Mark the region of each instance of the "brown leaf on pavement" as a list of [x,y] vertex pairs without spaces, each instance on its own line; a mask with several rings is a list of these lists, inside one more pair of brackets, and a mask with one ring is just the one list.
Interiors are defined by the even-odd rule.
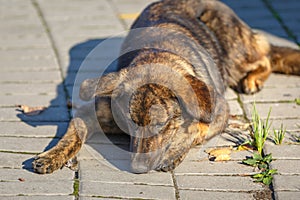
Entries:
[[205,152],[209,154],[209,160],[214,161],[227,161],[231,159],[230,155],[232,151],[232,147],[231,146],[229,147],[214,148],[206,150]]
[[32,107],[25,105],[17,105],[18,109],[19,107],[21,112],[22,111],[25,115],[31,116],[38,115],[46,109],[47,107],[44,106]]

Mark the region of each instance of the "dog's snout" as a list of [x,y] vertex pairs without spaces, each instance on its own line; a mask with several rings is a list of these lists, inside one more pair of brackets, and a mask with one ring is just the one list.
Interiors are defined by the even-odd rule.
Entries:
[[131,159],[131,169],[133,173],[146,173],[157,168],[161,159],[161,155],[159,152],[161,151],[154,151],[156,152],[140,153],[133,153]]

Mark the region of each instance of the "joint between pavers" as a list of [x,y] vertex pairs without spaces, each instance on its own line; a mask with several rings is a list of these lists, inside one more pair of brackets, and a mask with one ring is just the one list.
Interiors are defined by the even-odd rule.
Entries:
[[174,171],[171,171],[172,178],[173,182],[173,185],[175,189],[175,198],[176,200],[180,200],[181,199],[180,196],[179,189],[176,178]]
[[235,93],[237,94],[237,101],[242,110],[243,114],[243,116],[242,114],[243,118],[249,122],[250,120],[249,118],[248,120],[247,114],[246,107],[245,109],[244,102],[243,103],[242,98],[240,94],[239,93]]
[[[37,13],[40,19],[48,37],[50,41],[52,48],[54,52],[57,63],[58,64],[61,78],[63,81],[63,88],[65,97],[67,100],[71,98],[70,97],[68,93],[67,87],[65,84],[65,80],[62,66],[62,62],[59,55],[58,50],[53,37],[50,30],[46,20],[40,7],[37,1],[35,0],[31,0],[32,4],[36,10]],[[68,112],[69,118],[72,118],[71,112],[70,111]]]

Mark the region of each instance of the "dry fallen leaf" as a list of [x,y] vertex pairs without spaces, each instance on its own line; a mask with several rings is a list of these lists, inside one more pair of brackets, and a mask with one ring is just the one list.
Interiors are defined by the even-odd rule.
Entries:
[[210,154],[209,155],[209,160],[214,161],[227,161],[231,159],[230,156],[230,155],[232,151],[232,147],[231,146],[229,147],[214,148],[206,150],[206,153]]
[[17,105],[18,109],[19,107],[21,112],[22,111],[25,115],[31,116],[38,115],[46,109],[48,107],[42,106],[36,107],[32,107],[25,105]]

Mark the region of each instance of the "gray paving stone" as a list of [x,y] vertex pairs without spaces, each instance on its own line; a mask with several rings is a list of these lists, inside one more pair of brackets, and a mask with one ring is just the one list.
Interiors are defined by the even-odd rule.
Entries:
[[227,100],[236,100],[238,97],[234,90],[233,90],[229,88],[227,88],[225,94],[226,101]]
[[106,183],[108,182],[92,182],[82,181],[80,187],[80,194],[84,196],[89,196],[110,197],[129,198],[152,199],[175,199],[175,191],[173,187],[159,186],[154,186],[134,184]]
[[215,200],[234,199],[241,199],[254,200],[253,194],[249,193],[245,193],[239,192],[240,193],[229,192],[225,192],[207,191],[200,191],[184,190],[180,190],[179,192],[181,200],[195,200],[199,199],[204,200],[209,200],[213,199]]
[[224,133],[223,133],[219,135],[214,137],[208,141],[207,142],[205,145],[206,148],[212,147],[223,146],[237,146],[237,145],[242,143],[243,142],[247,139],[247,135],[246,134],[242,134],[239,132],[237,133],[233,132],[232,134]]
[[[38,59],[33,61],[27,60],[20,60],[6,59],[5,61],[5,65],[1,66],[2,70],[5,71],[30,71],[28,70],[36,71],[38,70],[43,71],[47,70],[49,71],[58,69],[56,60],[50,59],[46,59],[48,60],[42,59]],[[25,51],[27,50],[25,49],[33,49],[30,47],[26,47],[22,49]],[[36,48],[39,49],[41,48]]]
[[[78,1],[73,2],[68,0],[64,1],[60,1],[56,0],[50,2],[43,0],[38,0],[38,2],[42,10],[42,11],[48,20],[55,21],[75,19],[87,19],[87,20],[93,17],[100,16],[105,17],[105,15],[105,14],[110,13],[110,15],[114,15],[108,2],[104,1],[100,1],[92,0],[87,4],[82,4],[82,2]],[[107,21],[104,17],[103,21]],[[72,4],[69,3],[72,2]]]
[[34,173],[33,172],[21,169],[0,169],[0,178],[2,182],[15,182],[20,181],[17,179],[23,179],[25,183],[30,182],[39,181],[44,182],[53,181],[62,182],[67,180],[72,181],[74,177],[74,172],[68,169],[64,168],[64,169],[54,173],[47,175],[42,175]]
[[0,166],[0,168],[13,169],[22,169],[20,168],[28,169],[32,169],[32,164],[31,166],[32,158],[36,155],[30,154],[26,154],[12,153],[8,153],[0,152],[1,161]]
[[296,192],[284,191],[279,191],[281,192],[276,192],[276,199],[281,200],[287,200],[285,199],[294,200],[298,200],[300,197],[300,192]]
[[[17,26],[13,24],[6,26],[1,26],[0,37],[4,40],[1,40],[0,44],[2,49],[11,48],[23,48],[34,47],[45,48],[50,47],[50,43],[44,32],[43,28],[39,25],[32,25],[28,24]],[[11,34],[14,32],[22,32],[24,35],[21,37]],[[5,32],[5,34],[2,33],[3,29]]]
[[[34,61],[39,59],[42,60],[46,60],[55,59],[54,51],[52,49],[48,48],[27,48],[26,51],[24,49],[20,48],[21,49],[0,50],[0,58],[9,60],[13,60],[18,62],[18,60],[29,60]],[[3,67],[2,66],[1,71],[3,71]],[[15,70],[18,72],[19,72],[19,70]],[[13,71],[13,69],[10,70]]]
[[111,166],[108,166],[109,163],[98,160],[80,160],[80,167],[81,169],[79,173],[80,177],[79,177],[81,181],[91,181],[108,182],[128,184],[132,184],[155,185],[173,186],[172,175],[169,173],[165,173],[153,172],[146,174],[135,174],[123,171],[116,169]]
[[288,119],[286,120],[272,120],[271,130],[275,129],[276,130],[280,129],[281,125],[282,123],[283,125],[283,127],[286,128],[287,131],[296,132],[296,131],[299,132],[300,130],[300,119]]
[[29,84],[22,84],[12,83],[10,84],[1,84],[0,87],[0,94],[11,95],[15,95],[19,94],[26,95],[41,95],[54,94],[58,94],[63,95],[64,93],[62,85],[58,85],[54,83],[47,83],[36,85],[38,84],[33,84],[27,83]]
[[0,143],[0,147],[2,151],[22,152],[40,153],[41,152],[47,147],[47,149],[48,149],[58,142],[58,139],[44,138],[29,138],[11,137],[5,137],[5,139],[1,138]]
[[66,180],[58,182],[56,181],[33,181],[23,182],[16,180],[18,181],[10,182],[0,182],[0,191],[1,195],[41,195],[45,196],[52,195],[67,195],[72,194],[73,190],[73,181],[68,181]]
[[264,87],[267,88],[277,88],[280,90],[283,88],[299,88],[300,86],[300,78],[297,76],[288,75],[276,74],[271,74],[270,76],[265,83]]
[[[300,171],[299,167],[295,167],[300,165],[300,159],[296,160],[278,160],[272,161],[271,166],[272,169],[277,169],[279,174],[286,175],[300,175]],[[300,152],[298,148],[298,153]],[[299,182],[300,184],[300,181]]]
[[[300,106],[297,106],[296,103],[260,103],[255,105],[259,114],[262,119],[266,119],[270,108],[272,107],[272,110],[270,115],[270,119],[285,119],[298,118],[300,117],[299,113],[300,109]],[[252,104],[245,104],[245,109],[248,119],[251,119],[252,108]]]
[[244,103],[253,102],[276,102],[289,101],[293,101],[297,98],[300,98],[300,92],[299,88],[283,88],[279,90],[278,88],[264,88],[263,90],[253,95],[241,95],[242,100]]
[[13,107],[17,105],[21,105],[38,106],[47,106],[45,107],[54,106],[52,107],[62,106],[62,107],[67,105],[67,102],[65,96],[52,93],[52,94],[43,95],[17,94],[11,94],[6,95],[4,94],[0,94],[0,107]]
[[273,158],[278,159],[286,159],[290,160],[299,159],[300,145],[276,145],[268,143],[266,143],[265,149],[265,153],[270,154],[268,153],[272,153]]
[[59,71],[46,71],[42,72],[2,72],[0,75],[0,81],[3,83],[37,83],[35,84],[42,83],[61,83],[62,81],[62,79]]
[[230,114],[233,115],[243,115],[243,111],[241,107],[240,108],[240,104],[236,101],[228,101],[229,106],[230,110]]
[[201,190],[205,190],[209,189],[210,191],[237,192],[246,192],[252,190],[263,190],[264,186],[260,184],[254,183],[252,179],[250,177],[230,176],[199,176],[177,175],[176,178],[179,189]]
[[27,196],[0,196],[0,199],[7,200],[42,200],[40,199],[49,200],[74,200],[74,197],[69,195],[51,196],[53,195],[45,196],[46,195],[36,196],[29,195]]
[[191,162],[191,161],[182,163],[175,169],[175,173],[177,174],[184,175],[184,174],[191,175],[219,175],[217,176],[224,175],[244,175],[249,175],[254,173],[253,168],[244,165],[239,162],[236,161],[218,162],[207,161],[209,160],[205,161],[197,161]]
[[285,175],[274,175],[273,184],[274,189],[276,192],[283,191],[287,191],[300,192],[299,183],[300,183],[299,176]]
[[[123,31],[124,30],[122,24],[118,20],[113,12],[111,12],[111,8],[108,2],[104,1],[93,1],[86,5],[82,6],[81,3],[76,2],[70,6],[63,7],[60,2],[58,7],[56,4],[50,4],[45,1],[39,1],[39,4],[43,12],[50,29],[53,30],[52,33],[55,42],[57,46],[59,46],[58,50],[60,57],[65,57],[68,53],[68,51],[79,43],[83,41],[87,38],[104,38],[109,37]],[[68,24],[69,29],[65,29],[65,24]],[[65,22],[59,22],[62,18]],[[101,25],[102,20],[105,24]],[[94,16],[97,19],[93,20]],[[76,33],[76,36],[73,34]],[[113,49],[111,48],[106,50]],[[100,21],[99,16],[101,19]]]
[[47,123],[39,122],[28,124],[27,124],[23,122],[0,122],[0,126],[2,127],[0,131],[0,136],[24,137],[59,137],[63,136],[67,129],[68,125],[68,123],[64,122],[51,123],[45,122]]
[[79,200],[112,200],[121,199],[117,197],[114,198],[112,197],[102,197],[104,198],[98,197],[93,197],[81,196],[80,195]]

